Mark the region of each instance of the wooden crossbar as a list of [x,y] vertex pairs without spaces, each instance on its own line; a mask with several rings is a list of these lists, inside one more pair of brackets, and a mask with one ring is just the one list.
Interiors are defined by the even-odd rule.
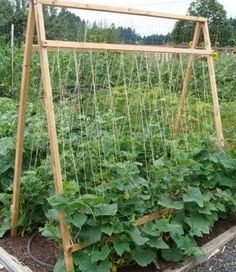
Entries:
[[[166,208],[162,210],[161,211],[146,215],[138,219],[133,225],[136,227],[142,226],[143,225],[149,222],[151,222],[155,220],[161,219],[161,218],[170,216],[174,211],[175,210],[170,208]],[[75,251],[80,251],[87,247],[91,246],[93,244],[90,244],[76,243],[67,248],[67,252],[70,253],[77,252]]]
[[144,216],[143,217],[138,219],[135,223],[135,224],[133,225],[137,227],[145,224],[152,221],[157,220],[163,217],[167,217],[173,213],[174,209],[166,208],[161,211]]
[[[71,51],[69,50],[88,51],[96,51],[103,52],[101,51],[120,52],[133,52],[138,53],[136,52],[157,53],[173,53],[182,54],[199,55],[203,55],[207,56],[212,55],[213,51],[209,49],[210,50],[202,49],[182,48],[158,46],[140,45],[115,44],[101,43],[97,43],[79,42],[63,41],[47,40],[43,42],[42,41],[41,46],[47,48],[51,51],[66,50]],[[33,50],[39,50],[39,46],[35,45]]]
[[37,2],[42,4],[44,5],[60,7],[79,9],[86,10],[97,11],[115,13],[133,15],[137,15],[141,16],[152,17],[168,19],[179,20],[183,20],[197,22],[207,22],[207,18],[201,17],[192,16],[178,15],[167,13],[155,12],[130,8],[126,8],[110,6],[101,5],[89,4],[81,3],[76,1],[54,0],[38,0]]

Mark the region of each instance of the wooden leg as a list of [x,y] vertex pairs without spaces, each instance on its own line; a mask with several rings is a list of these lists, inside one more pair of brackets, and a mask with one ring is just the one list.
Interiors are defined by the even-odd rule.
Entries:
[[12,213],[11,230],[11,235],[16,237],[17,231],[18,218],[19,212],[20,190],[20,184],[22,171],[23,151],[24,138],[25,126],[26,114],[28,93],[30,73],[30,67],[32,54],[32,50],[33,40],[35,28],[35,19],[34,12],[31,2],[29,8],[28,20],[27,24],[26,39],[24,53],[23,69],[22,73],[20,98],[19,107],[18,125],[17,132],[16,154],[15,161],[15,170],[14,175],[13,194],[12,205],[11,209]]
[[[47,48],[42,47],[42,42],[46,39],[45,34],[44,22],[43,15],[42,4],[35,4],[35,12],[36,24],[39,42],[39,46],[41,69],[43,86],[44,90],[44,99],[45,107],[47,118],[48,132],[49,136],[52,165],[55,184],[56,194],[63,194],[63,185],[62,178],[60,161],[57,136],[56,127],[56,123],[54,109],[51,83],[50,76],[48,56]],[[60,222],[60,226],[62,237],[62,241],[64,250],[65,264],[67,271],[74,271],[72,253],[68,250],[71,246],[71,237],[68,225],[65,222],[65,214],[60,212],[59,216]]]
[[[187,65],[186,72],[184,79],[182,91],[179,104],[178,109],[177,115],[175,120],[174,129],[175,135],[177,135],[178,137],[180,130],[180,125],[183,113],[185,107],[185,103],[188,93],[192,75],[192,68],[194,60],[194,55],[190,55],[190,58]],[[201,24],[197,22],[194,35],[193,40],[192,48],[196,48],[200,37],[201,29]]]
[[[212,98],[213,100],[214,116],[216,130],[217,144],[220,148],[224,146],[224,140],[222,126],[220,108],[218,96],[217,86],[216,81],[216,77],[214,63],[213,57],[214,56],[210,55],[206,58],[208,59],[208,67],[210,80],[211,86]],[[208,23],[206,22],[203,27],[203,31],[206,49],[212,50],[211,49],[211,44],[208,26]]]

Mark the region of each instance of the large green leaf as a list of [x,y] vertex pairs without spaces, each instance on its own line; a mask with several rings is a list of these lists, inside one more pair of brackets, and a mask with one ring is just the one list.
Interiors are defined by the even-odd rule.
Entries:
[[142,236],[140,231],[138,230],[140,229],[134,228],[129,232],[132,239],[137,245],[144,245],[148,240],[149,242],[149,239]]
[[184,205],[183,206],[183,201],[177,201],[170,199],[168,195],[164,195],[166,196],[162,196],[158,202],[158,204],[164,207],[168,208],[172,208],[176,210],[180,210],[183,209]]
[[156,226],[159,231],[164,233],[168,233],[169,232],[183,234],[184,232],[182,224],[179,223],[174,221],[170,222],[169,221],[169,220],[164,218],[162,219],[161,219],[156,222]]
[[104,245],[100,251],[98,250],[93,250],[91,254],[91,259],[92,263],[95,263],[99,261],[103,261],[106,260],[106,259],[109,255],[111,250],[110,249],[107,244],[106,246],[105,244],[105,247]]
[[136,249],[132,252],[132,256],[134,260],[135,260],[137,264],[143,267],[144,267],[152,263],[156,263],[156,254],[150,250],[146,250],[138,248],[139,249]]
[[79,236],[82,242],[87,243],[85,244],[90,244],[95,243],[99,241],[100,241],[102,233],[99,229],[95,227],[91,227],[86,225],[87,226],[83,226]]
[[183,196],[184,203],[185,202],[193,202],[198,203],[196,204],[200,207],[203,207],[203,204],[204,198],[199,188],[195,187],[188,187],[187,191],[186,192]]
[[164,249],[161,251],[161,255],[165,260],[169,262],[169,261],[172,262],[178,262],[182,260],[183,258],[183,254],[181,250],[177,248],[178,247],[174,244],[172,248],[168,249]]
[[123,240],[116,240],[114,243],[114,248],[116,252],[119,256],[123,256],[122,255],[126,250],[126,252],[130,252],[130,247],[129,243]]
[[101,231],[109,236],[111,236],[113,232],[115,227],[114,224],[112,225],[106,225],[102,226]]
[[87,220],[87,216],[84,214],[76,214],[74,215],[73,215],[67,219],[67,222],[75,226],[75,227],[80,228],[85,224]]
[[147,244],[154,248],[159,249],[168,249],[169,247],[169,245],[164,241],[162,237],[151,237],[149,241],[148,240]]
[[1,223],[0,232],[0,238],[2,238],[7,232],[7,231],[11,229],[11,223],[9,218],[7,218]]
[[12,137],[4,137],[0,139],[0,155],[6,157],[4,156],[8,156],[8,153],[13,150],[15,149],[15,139]]
[[209,234],[210,228],[210,224],[211,222],[210,217],[208,220],[206,217],[199,215],[193,215],[195,216],[185,218],[185,222],[190,226],[190,230],[189,232],[191,236],[195,236],[202,237],[202,234]]
[[62,211],[60,210],[64,210],[67,207],[68,201],[64,195],[52,195],[54,196],[50,196],[48,199],[49,204],[57,210]]
[[95,216],[112,216],[116,215],[118,209],[118,205],[116,204],[99,204],[94,207],[94,212]]
[[146,234],[151,235],[149,236],[153,236],[155,237],[160,235],[160,233],[157,229],[157,228],[156,224],[152,222],[147,222],[149,223],[144,224],[142,231]]

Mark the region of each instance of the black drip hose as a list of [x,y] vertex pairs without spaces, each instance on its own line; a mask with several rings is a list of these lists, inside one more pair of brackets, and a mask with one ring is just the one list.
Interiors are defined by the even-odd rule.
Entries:
[[54,267],[55,266],[50,264],[37,259],[37,258],[32,255],[31,250],[31,245],[33,240],[37,234],[37,232],[33,234],[28,241],[27,248],[27,252],[30,257],[37,263],[43,266],[53,269]]

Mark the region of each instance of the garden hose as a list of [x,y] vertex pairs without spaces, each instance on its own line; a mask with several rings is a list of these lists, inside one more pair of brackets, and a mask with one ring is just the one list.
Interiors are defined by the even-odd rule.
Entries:
[[53,271],[54,265],[52,265],[37,259],[37,258],[32,255],[31,250],[31,245],[33,240],[38,233],[36,231],[30,238],[28,241],[27,248],[27,252],[30,257],[37,263],[41,265],[52,269]]

